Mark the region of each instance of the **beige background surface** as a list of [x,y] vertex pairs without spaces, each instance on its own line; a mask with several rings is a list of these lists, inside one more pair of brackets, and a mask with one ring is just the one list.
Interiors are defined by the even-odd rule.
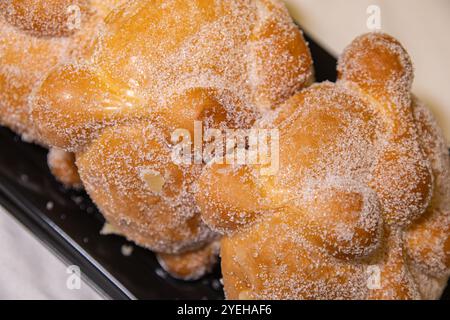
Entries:
[[[368,31],[366,25],[367,18],[366,9],[371,4],[378,4],[381,9],[383,30],[392,34],[400,40],[412,55],[416,68],[416,78],[414,92],[431,106],[450,139],[450,35],[450,0],[371,0],[286,0],[294,16],[304,28],[324,46],[337,55],[355,36]],[[80,290],[69,291],[65,285],[67,280],[66,265],[4,211],[0,207],[0,299],[97,299],[102,298],[84,282]]]

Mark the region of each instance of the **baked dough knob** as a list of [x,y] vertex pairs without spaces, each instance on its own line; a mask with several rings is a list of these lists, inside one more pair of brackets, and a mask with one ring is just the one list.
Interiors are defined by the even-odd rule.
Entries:
[[370,276],[379,278],[374,282],[376,286],[369,285],[368,295],[367,299],[372,300],[417,300],[421,298],[416,282],[406,263],[407,259],[400,235],[389,236],[387,233],[390,231],[384,230],[388,239],[384,249],[380,256],[382,263],[378,265],[375,264],[371,266],[379,269],[379,273],[372,274],[367,271],[368,279],[368,284],[371,284]]
[[231,235],[223,237],[221,243],[222,270],[225,293],[228,299],[356,299],[361,299],[366,285],[365,279],[361,275],[361,269],[354,261],[350,263],[334,258],[322,249],[309,242],[299,231],[299,214],[295,212],[281,211],[270,216],[265,214],[258,222]]
[[413,261],[424,271],[430,275],[438,278],[446,276],[450,273],[450,213],[444,214],[437,210],[433,212],[431,208],[429,213],[428,213],[409,229],[406,237],[408,252]]
[[191,281],[198,280],[206,274],[212,271],[213,267],[217,264],[220,247],[220,243],[217,241],[197,250],[175,255],[159,253],[157,256],[158,261],[163,269],[176,279]]
[[298,218],[305,222],[303,225],[303,234],[316,244],[326,249],[328,253],[339,259],[349,260],[366,257],[372,253],[378,248],[382,234],[382,218],[378,198],[375,192],[366,187],[357,187],[343,183],[321,187],[311,194],[306,202],[304,210],[306,216]]
[[230,92],[226,90],[220,91],[214,88],[192,88],[170,97],[166,103],[161,107],[155,106],[157,108],[152,113],[152,117],[158,121],[162,120],[167,127],[172,131],[178,129],[188,129],[193,135],[194,131],[194,122],[198,121],[202,122],[203,129],[213,128],[214,129],[229,129],[236,128],[241,129],[252,126],[258,114],[251,108],[246,107],[244,103],[237,98]]
[[369,33],[358,38],[346,49],[339,62],[338,68],[340,81],[348,84],[372,101],[382,116],[390,135],[389,139],[390,145],[389,149],[385,151],[374,168],[372,181],[370,185],[378,193],[387,223],[403,226],[407,225],[424,213],[429,203],[432,192],[433,180],[429,162],[425,157],[419,145],[412,110],[411,88],[413,79],[413,68],[408,54],[398,41],[388,35],[379,33]]
[[[29,98],[45,77],[54,67],[65,62],[84,58],[92,49],[94,40],[103,19],[116,3],[118,4],[121,0],[89,0],[89,13],[85,14],[84,1],[73,0],[69,1],[29,0],[0,0],[0,123],[12,129],[27,141],[47,145],[38,139],[35,126],[29,115]],[[58,31],[50,16],[59,5],[64,8],[65,4],[74,5],[74,11],[70,13],[67,22],[75,28],[81,28],[66,36],[61,36],[49,34]],[[30,23],[26,28],[37,28],[34,30],[24,31],[20,26],[13,25]],[[80,4],[81,21],[78,21],[78,13],[75,8],[76,4]],[[40,24],[44,22],[50,28],[43,30]],[[36,26],[32,23],[36,19]]]
[[2,0],[0,3],[0,10],[2,14],[9,23],[20,29],[31,33],[38,36],[65,36],[70,34],[74,29],[71,25],[71,19],[81,19],[81,14],[88,12],[88,0]]
[[[412,149],[418,138],[415,134],[415,126],[412,111],[411,89],[414,76],[412,63],[407,52],[397,40],[388,35],[380,33],[370,33],[361,36],[354,40],[347,48],[339,60],[338,69],[339,81],[346,83],[348,87],[367,97],[375,106],[377,110],[383,118],[390,133],[392,143],[400,143],[399,147]],[[412,145],[401,144],[406,141]]]
[[112,81],[105,82],[98,73],[87,67],[75,65],[66,65],[55,69],[49,74],[33,97],[31,115],[38,129],[38,134],[46,144],[70,151],[74,151],[82,147],[98,134],[106,126],[120,123],[124,119],[131,120],[142,116],[144,107],[131,96],[126,94],[127,87],[116,87]]
[[406,234],[406,240],[408,252],[413,263],[422,272],[429,276],[435,277],[440,279],[444,278],[450,274],[450,192],[449,184],[450,178],[450,160],[448,152],[447,144],[430,110],[415,98],[414,105],[414,113],[419,135],[420,136],[423,148],[428,158],[432,160],[432,168],[434,176],[434,194],[427,212],[410,227]]
[[82,152],[77,153],[77,165],[85,188],[106,218],[119,232],[137,244],[155,251],[176,254],[195,249],[214,239],[215,235],[202,221],[192,192],[193,182],[197,181],[201,169],[200,165],[177,165],[172,160],[171,148],[162,130],[141,122],[129,122],[125,125],[107,128]]
[[[65,57],[67,57],[69,42],[64,40],[60,40],[53,38],[37,38],[29,35],[12,27],[2,18],[0,12],[0,124],[12,129],[21,135],[27,141],[43,144],[43,142],[37,140],[34,125],[29,116],[28,100],[32,91],[46,73]],[[0,5],[4,2],[0,0]]]
[[348,46],[339,60],[338,69],[339,80],[353,83],[365,94],[376,100],[379,104],[379,111],[384,112],[388,118],[393,120],[393,126],[401,126],[401,123],[394,123],[402,116],[406,115],[408,120],[406,124],[409,125],[413,121],[410,107],[411,105],[411,88],[413,80],[413,68],[409,56],[406,51],[397,40],[388,35],[380,33],[368,33],[357,38]]
[[52,174],[54,175],[56,179],[64,185],[68,187],[72,187],[77,189],[82,187],[82,183],[79,176],[77,168],[75,164],[75,154],[71,153],[55,148],[50,148],[47,158],[48,164]]
[[422,160],[422,154],[412,152],[408,154],[402,154],[397,150],[386,151],[379,160],[372,173],[372,180],[369,185],[378,193],[383,210],[385,222],[391,225],[402,226],[408,226],[425,212],[430,202],[433,191],[433,178],[428,161]]
[[196,198],[201,209],[203,221],[213,229],[222,233],[231,233],[252,222],[264,211],[265,207],[262,203],[263,198],[263,193],[255,184],[253,175],[250,166],[245,166],[234,168],[226,164],[213,164],[209,170],[205,171],[200,178],[199,187],[200,192],[196,193]]

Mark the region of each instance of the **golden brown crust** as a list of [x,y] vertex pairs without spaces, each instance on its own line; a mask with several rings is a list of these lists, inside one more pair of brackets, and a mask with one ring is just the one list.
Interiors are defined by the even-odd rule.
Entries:
[[[225,164],[215,164],[201,176],[200,184],[202,189],[197,195],[197,201],[202,204],[202,219],[212,228],[222,233],[231,232],[254,221],[258,215],[264,208],[260,203],[254,201],[254,195],[258,193],[260,198],[263,198],[263,193],[259,191],[253,182],[248,176],[251,174],[246,167],[242,167],[235,170],[230,170],[229,166]],[[241,188],[229,188],[230,185],[241,185]],[[209,183],[210,179],[214,179],[214,183]]]
[[[198,199],[207,223],[214,229],[226,234],[222,241],[221,255],[225,289],[228,299],[396,299],[438,298],[449,274],[448,257],[448,204],[450,200],[449,188],[443,182],[450,168],[448,155],[442,143],[431,151],[429,141],[442,141],[442,136],[429,116],[425,118],[411,98],[412,67],[407,53],[395,39],[383,34],[375,33],[360,36],[347,48],[339,63],[340,80],[336,84],[326,83],[316,84],[298,93],[262,124],[280,130],[280,169],[273,177],[261,176],[258,166],[228,167],[214,165],[201,176]],[[239,220],[242,216],[252,219]],[[425,144],[421,137],[427,137]]]
[[416,99],[413,102],[414,115],[423,149],[431,162],[434,176],[434,191],[431,203],[426,212],[416,223],[409,228],[406,237],[406,247],[411,261],[414,265],[414,272],[422,295],[428,299],[435,299],[440,296],[450,273],[450,188],[448,184],[450,177],[450,160],[446,143],[442,133],[431,113],[421,102]]
[[7,22],[19,29],[39,37],[51,36],[67,36],[74,32],[70,28],[68,22],[70,19],[70,6],[77,6],[80,13],[85,13],[89,11],[89,0],[48,0],[44,1],[38,0],[5,0],[0,3],[0,9]]
[[49,167],[51,172],[57,179],[59,181],[66,186],[78,189],[78,188],[82,188],[82,183],[79,175],[78,170],[75,164],[75,157],[73,153],[69,153],[52,147],[49,151],[47,159]]
[[[125,236],[143,246],[159,252],[174,253],[195,249],[200,244],[213,240],[215,236],[201,221],[198,209],[191,204],[195,201],[190,191],[192,183],[196,180],[201,169],[200,166],[178,166],[171,162],[171,152],[158,128],[153,126],[136,123],[105,129],[100,137],[83,152],[77,154],[77,165],[86,190],[109,222],[115,226]],[[151,179],[160,178],[162,183],[155,186]]]
[[[41,1],[23,1],[9,0],[1,2],[0,27],[0,50],[2,54],[0,58],[0,123],[11,128],[23,136],[27,140],[45,144],[37,135],[34,125],[29,116],[28,100],[32,92],[46,74],[59,63],[81,58],[90,52],[94,36],[98,30],[99,24],[113,6],[121,0],[95,1],[90,1],[89,7],[84,0],[69,2],[80,6],[80,28],[68,33],[63,30],[66,26],[67,20],[66,14],[67,0]],[[61,34],[56,30],[61,26]]]
[[212,271],[213,267],[217,264],[220,247],[219,241],[207,245],[203,248],[193,251],[177,255],[173,255],[161,253],[157,255],[158,260],[163,269],[169,273],[173,277],[181,280],[192,281],[197,280],[206,274]]
[[[79,0],[54,0],[50,1],[36,0],[6,0],[0,2],[0,124],[10,128],[22,136],[24,140],[44,145],[50,145],[38,137],[34,122],[30,119],[29,108],[29,99],[32,92],[49,71],[60,63],[75,59],[80,59],[89,53],[93,44],[93,39],[103,18],[120,0],[95,1]],[[81,185],[72,156],[66,155],[62,157],[55,156],[61,152],[50,152],[49,163],[51,170],[61,182],[68,186],[80,187]],[[70,29],[68,24],[73,15],[79,13],[80,25]],[[72,12],[70,6],[77,6],[78,12]]]
[[174,164],[170,155],[171,135],[175,129],[185,129],[192,133],[194,121],[204,121],[204,127],[250,127],[263,111],[282,103],[296,91],[310,82],[312,77],[311,57],[306,44],[281,1],[275,0],[189,1],[162,1],[138,0],[116,9],[107,18],[104,32],[97,38],[97,46],[87,63],[61,66],[48,76],[34,97],[32,115],[38,126],[40,136],[46,143],[76,153],[81,178],[90,195],[110,222],[131,240],[159,252],[175,254],[201,247],[217,237],[201,220],[198,207],[193,195],[196,180],[204,165],[183,166]]

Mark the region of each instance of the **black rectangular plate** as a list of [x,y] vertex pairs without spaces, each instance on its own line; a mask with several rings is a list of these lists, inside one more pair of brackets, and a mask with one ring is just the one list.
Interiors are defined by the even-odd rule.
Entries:
[[[103,236],[99,234],[104,222],[103,218],[86,194],[81,191],[67,190],[54,180],[48,169],[46,161],[46,150],[35,145],[27,144],[7,129],[0,127],[0,202],[3,206],[51,249],[68,263],[78,265],[87,278],[110,298],[117,299],[224,299],[220,281],[220,267],[212,274],[196,282],[183,282],[171,278],[161,270],[153,253],[138,247],[117,236]],[[336,59],[324,50],[313,39],[308,39],[315,63],[317,81],[336,80]],[[122,255],[121,249],[123,245],[133,246],[133,253],[129,256]],[[442,299],[449,299],[448,288]],[[50,202],[54,205],[51,207],[46,205]]]

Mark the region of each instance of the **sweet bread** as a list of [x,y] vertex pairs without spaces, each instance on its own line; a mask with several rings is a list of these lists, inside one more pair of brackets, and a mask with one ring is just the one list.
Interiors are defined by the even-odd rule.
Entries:
[[[172,161],[172,132],[181,128],[193,134],[195,121],[203,121],[206,127],[220,128],[224,126],[239,128],[250,127],[260,115],[282,103],[295,92],[311,82],[313,75],[309,50],[300,32],[291,19],[284,5],[279,0],[175,1],[138,0],[130,2],[114,11],[108,16],[104,30],[97,39],[94,51],[85,63],[66,64],[52,71],[36,92],[32,100],[32,119],[37,125],[40,138],[47,144],[75,153],[77,166],[85,188],[113,228],[138,244],[164,254],[180,254],[202,248],[218,237],[202,221],[194,195],[197,181],[204,167],[203,163],[189,165],[177,164]],[[184,271],[182,277],[190,276]]]
[[262,165],[231,166],[224,164],[213,164],[203,171],[196,197],[205,222],[214,230],[224,234],[221,245],[222,270],[226,296],[231,299],[433,299],[440,297],[450,272],[450,189],[448,185],[450,165],[442,134],[427,109],[411,96],[413,70],[409,55],[396,40],[386,34],[374,33],[360,36],[346,49],[339,62],[337,83],[326,82],[310,86],[295,95],[265,120],[255,126],[279,129],[279,170],[269,176],[261,174]]
[[[60,63],[79,58],[87,54],[92,46],[94,37],[100,22],[119,0],[94,1],[82,0],[60,0],[56,1],[34,0],[2,0],[0,4],[0,124],[8,127],[23,136],[23,140],[44,144],[38,137],[35,131],[34,125],[29,116],[28,101],[31,93],[36,87],[42,78],[54,67]],[[73,174],[74,181],[70,181],[63,177],[63,182],[71,184],[80,184],[78,176]]]

